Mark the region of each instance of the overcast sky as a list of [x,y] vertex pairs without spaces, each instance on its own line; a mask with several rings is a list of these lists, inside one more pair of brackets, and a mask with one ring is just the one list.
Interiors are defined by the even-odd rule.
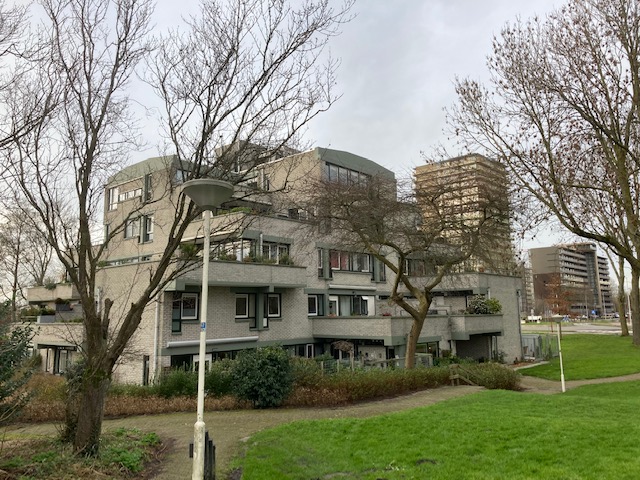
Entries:
[[310,128],[309,137],[317,145],[349,151],[366,157],[398,173],[410,170],[421,162],[420,151],[429,150],[440,142],[448,144],[442,132],[444,121],[443,108],[451,105],[455,99],[453,80],[455,76],[468,77],[482,80],[488,78],[484,60],[490,52],[493,35],[498,34],[503,26],[519,16],[524,19],[536,14],[543,15],[560,4],[559,0],[423,0],[390,1],[386,0],[359,0],[355,6],[356,17],[344,27],[342,35],[333,41],[332,52],[343,60],[338,76],[338,88],[344,95],[332,109],[315,120]]

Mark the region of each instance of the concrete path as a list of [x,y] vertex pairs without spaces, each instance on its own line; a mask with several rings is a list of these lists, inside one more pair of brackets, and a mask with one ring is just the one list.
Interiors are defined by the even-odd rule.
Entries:
[[[338,408],[299,408],[268,410],[245,410],[239,411],[205,412],[205,423],[216,444],[217,450],[218,471],[222,472],[228,469],[230,460],[239,453],[244,440],[263,429],[299,420],[353,417],[357,418],[374,416],[428,405],[480,391],[482,387],[464,386],[453,387],[447,386],[403,396]],[[190,477],[191,461],[188,457],[188,445],[192,441],[195,412],[131,417],[104,421],[104,429],[109,430],[121,427],[137,428],[148,431],[154,431],[166,442],[167,450],[162,462],[162,469],[154,473],[150,478],[161,480],[182,480]],[[561,392],[560,382],[523,376],[521,382],[525,393],[555,394]],[[23,425],[16,428],[10,428],[10,432],[29,435],[56,434],[56,424],[40,424],[38,425]],[[567,389],[589,384],[604,383],[634,380],[640,380],[640,373],[627,376],[566,382]]]

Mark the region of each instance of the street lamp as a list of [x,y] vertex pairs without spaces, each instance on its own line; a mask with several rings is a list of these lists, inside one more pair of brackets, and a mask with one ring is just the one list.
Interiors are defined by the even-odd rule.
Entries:
[[211,229],[211,211],[230,198],[234,188],[230,182],[214,179],[205,178],[187,181],[183,185],[183,193],[189,197],[196,205],[204,209],[204,242],[202,276],[202,289],[200,309],[201,326],[199,348],[197,419],[194,425],[194,450],[192,476],[192,480],[202,480],[204,476],[205,429],[204,414],[204,387],[206,344],[206,334],[209,274],[210,241]]

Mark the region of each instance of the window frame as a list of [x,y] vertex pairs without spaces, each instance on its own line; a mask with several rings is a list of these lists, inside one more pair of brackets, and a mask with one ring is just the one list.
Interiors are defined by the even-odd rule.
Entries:
[[140,238],[140,217],[130,219],[125,221],[124,236],[125,239],[131,239]]
[[142,243],[152,242],[154,234],[154,215],[143,215],[141,221],[142,225],[141,232]]
[[[248,319],[249,317],[250,309],[249,294],[235,294],[235,318],[244,319]],[[244,306],[245,314],[238,314],[238,301],[242,299],[244,300]]]
[[112,211],[117,210],[118,205],[119,201],[118,202],[119,192],[119,187],[116,186],[108,189],[108,200],[107,198],[108,208],[107,206],[108,211]]
[[[282,314],[281,301],[281,294],[277,293],[269,293],[264,295],[265,302],[264,309],[264,318],[281,318]],[[270,306],[271,308],[270,300],[275,298],[277,306],[277,314],[270,313]]]
[[[199,304],[199,294],[194,292],[195,293],[189,292],[185,292],[181,294],[180,301],[180,321],[198,320]],[[185,298],[195,298],[194,316],[185,316],[184,311],[185,313],[184,302]]]
[[[310,294],[309,296],[308,294],[308,316],[318,316],[319,314],[319,310],[318,306],[319,300],[317,295]],[[312,309],[312,305],[311,301],[313,300],[313,312]]]

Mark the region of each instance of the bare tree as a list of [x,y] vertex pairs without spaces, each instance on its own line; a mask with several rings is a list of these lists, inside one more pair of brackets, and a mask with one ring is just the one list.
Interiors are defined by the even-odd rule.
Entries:
[[326,180],[309,188],[307,210],[316,212],[315,218],[319,228],[327,232],[330,239],[336,246],[370,254],[393,274],[390,300],[411,315],[413,320],[407,341],[405,368],[414,368],[416,347],[433,298],[433,291],[447,275],[455,271],[467,271],[465,264],[471,257],[494,247],[492,232],[508,218],[508,213],[497,207],[504,199],[490,201],[491,195],[478,195],[482,200],[475,203],[472,209],[466,210],[453,198],[457,193],[456,186],[447,178],[432,177],[432,181],[415,192],[405,185],[398,189],[395,179],[379,175],[360,182]]
[[[178,259],[176,253],[188,224],[201,213],[181,194],[175,191],[175,218],[163,226],[168,242],[145,273],[143,292],[127,299],[127,308],[114,308],[113,298],[101,298],[101,305],[96,305],[97,274],[118,234],[123,232],[134,211],[111,226],[104,237],[97,238],[101,219],[104,183],[125,164],[128,155],[139,147],[137,124],[128,94],[130,83],[140,69],[165,104],[161,119],[171,153],[188,164],[189,177],[215,176],[237,182],[260,161],[293,138],[309,119],[330,105],[335,64],[321,65],[324,45],[345,17],[349,4],[334,12],[327,2],[304,2],[294,9],[289,3],[240,0],[229,2],[202,1],[199,17],[189,20],[188,33],[173,33],[160,41],[161,49],[148,37],[153,4],[151,0],[40,0],[46,18],[39,37],[50,53],[33,61],[51,97],[61,99],[55,111],[41,119],[38,128],[14,142],[6,152],[7,171],[3,174],[16,200],[34,210],[33,222],[53,249],[73,285],[77,288],[84,313],[84,366],[79,393],[68,412],[65,433],[79,453],[94,454],[98,451],[105,397],[115,365],[140,324],[144,308],[173,279],[199,258]],[[267,152],[255,154],[256,142],[266,144]]]
[[607,245],[631,266],[634,344],[640,344],[640,238],[637,234],[640,223],[639,181],[640,47],[640,4],[635,0],[570,0],[565,6],[547,16],[505,26],[494,42],[488,65],[491,75],[491,84],[488,88],[468,79],[457,80],[458,103],[449,111],[449,123],[453,131],[464,144],[475,150],[479,149],[504,162],[520,191],[520,210],[533,222],[551,215],[573,234]]
[[159,49],[150,59],[146,78],[163,102],[164,133],[171,153],[194,164],[192,175],[196,176],[215,168],[220,176],[236,182],[250,173],[256,165],[274,155],[282,155],[286,147],[295,146],[302,128],[313,118],[330,107],[337,97],[333,92],[337,62],[324,53],[329,37],[337,34],[339,26],[348,19],[347,14],[353,2],[348,0],[338,9],[331,8],[330,0],[294,2],[276,2],[257,0],[203,0],[200,14],[187,20],[188,32],[175,31],[158,39]]
[[12,209],[5,207],[5,212],[0,217],[0,258],[2,262],[0,266],[0,275],[3,281],[0,285],[0,293],[9,299],[11,306],[11,318],[14,323],[17,319],[17,310],[21,302],[25,300],[24,290],[26,286],[43,285],[50,268],[53,252],[51,246],[42,241],[38,231],[34,229],[23,217],[20,210]]

